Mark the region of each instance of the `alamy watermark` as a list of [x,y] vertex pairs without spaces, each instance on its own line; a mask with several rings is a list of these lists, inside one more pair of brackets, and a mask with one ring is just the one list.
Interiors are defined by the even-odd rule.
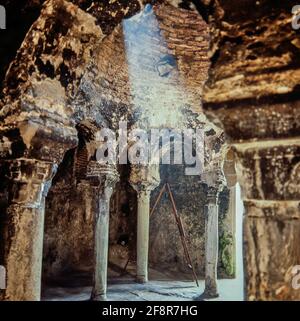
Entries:
[[6,287],[6,271],[5,267],[0,265],[0,290],[4,290]]
[[292,9],[292,15],[293,13],[292,22],[292,28],[295,30],[299,30],[300,28],[300,5],[295,5]]
[[6,29],[6,10],[4,6],[0,5],[0,29]]
[[97,145],[96,159],[101,164],[115,164],[152,165],[157,165],[161,164],[166,165],[186,165],[185,174],[190,176],[199,175],[203,172],[204,164],[204,133],[203,129],[189,129],[187,128],[182,130],[156,129],[147,130],[136,128],[128,132],[127,122],[119,122],[118,139],[115,132],[108,128],[104,128],[97,133],[96,138]]

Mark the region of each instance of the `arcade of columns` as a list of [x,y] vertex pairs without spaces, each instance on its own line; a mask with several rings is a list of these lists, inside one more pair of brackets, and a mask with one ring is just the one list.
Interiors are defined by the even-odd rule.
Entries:
[[[6,246],[4,254],[4,260],[7,271],[7,288],[2,293],[2,300],[40,300],[43,245],[43,237],[45,210],[45,200],[57,168],[56,160],[52,162],[26,158],[2,161],[2,169],[11,174],[6,178],[5,185],[9,193],[7,208],[8,214],[4,222],[4,238]],[[80,184],[84,184],[85,188],[91,191],[92,196],[90,200],[94,219],[94,242],[93,289],[91,295],[92,300],[106,300],[109,238],[109,222],[110,200],[119,176],[116,166],[97,162],[95,157],[97,145],[96,141],[88,142],[89,157],[86,178],[81,180]],[[150,196],[152,191],[160,184],[159,165],[131,165],[130,183],[136,192],[138,201],[137,222],[137,250],[136,281],[140,283],[148,283],[148,268]],[[206,284],[204,296],[208,298],[217,296],[218,233],[218,195],[226,183],[223,171],[224,155],[218,155],[213,161],[207,160],[209,167],[202,178],[209,187],[206,210]]]

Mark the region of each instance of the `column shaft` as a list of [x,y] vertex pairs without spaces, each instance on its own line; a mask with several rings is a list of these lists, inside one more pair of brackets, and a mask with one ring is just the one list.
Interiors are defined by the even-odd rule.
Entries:
[[149,242],[149,224],[150,202],[150,191],[143,191],[138,194],[138,206],[137,229],[137,282],[144,283],[148,282],[148,264]]
[[[22,208],[18,206],[11,206],[7,213],[7,218],[9,223],[6,227],[5,231],[6,235],[6,239],[10,241],[10,248],[6,254],[7,284],[5,299],[7,300],[20,301],[28,300],[29,301],[40,301],[41,287],[42,254],[43,246],[44,216],[44,210],[41,208]],[[10,238],[9,233],[14,233]]]
[[218,244],[219,240],[218,229],[218,204],[207,204],[206,207],[206,226],[205,231],[206,229],[205,248],[206,261],[205,270],[205,294],[211,297],[218,297],[217,282],[217,276],[218,254]]
[[51,184],[51,180],[55,172],[56,166],[50,163],[22,159],[14,162],[10,166],[13,179],[12,185],[9,189],[12,196],[12,201],[8,205],[3,222],[3,235],[1,236],[4,246],[1,255],[2,260],[7,272],[7,280],[6,289],[1,294],[3,300],[22,301],[40,301],[43,248],[44,220],[45,212],[45,199]]
[[106,301],[107,285],[108,252],[109,246],[109,226],[110,204],[110,200],[116,183],[119,179],[118,173],[114,165],[102,164],[95,161],[89,161],[87,176],[93,189],[94,217],[94,258],[93,283],[93,287],[91,295],[91,300],[98,301]]
[[134,165],[131,169],[130,183],[132,187],[136,190],[138,198],[137,229],[137,270],[136,281],[139,283],[144,283],[148,282],[148,264],[149,242],[150,199],[151,191],[155,189],[159,184],[160,179],[159,170],[159,166],[155,165],[146,166],[142,165]]
[[92,295],[92,300],[106,300],[107,286],[107,277],[108,259],[109,237],[109,222],[110,196],[108,199],[105,195],[101,195],[99,200],[98,207],[98,212],[95,217],[94,247],[94,285]]
[[211,168],[211,169],[202,175],[208,187],[207,200],[205,208],[205,281],[205,287],[204,292],[200,295],[199,300],[219,297],[217,283],[217,274],[219,251],[219,212],[219,208],[218,204],[219,198],[219,194],[224,187],[226,182],[222,169],[222,167]]

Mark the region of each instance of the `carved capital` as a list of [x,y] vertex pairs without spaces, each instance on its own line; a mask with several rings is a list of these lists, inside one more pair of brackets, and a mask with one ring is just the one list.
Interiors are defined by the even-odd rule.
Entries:
[[208,206],[210,204],[217,205],[219,197],[220,190],[217,188],[209,186],[208,189],[207,198],[207,202]]
[[208,188],[207,203],[210,204],[217,204],[218,200],[219,194],[224,188],[226,185],[226,180],[225,176],[223,172],[220,168],[217,169],[209,172],[205,172],[202,176],[202,181],[207,184]]
[[90,161],[88,165],[87,172],[87,180],[91,182],[92,187],[98,190],[100,194],[110,198],[112,194],[114,188],[116,184],[119,180],[119,175],[115,165],[107,164],[101,164],[96,161]]
[[221,191],[226,185],[226,178],[224,174],[223,169],[220,167],[216,168],[213,168],[208,171],[204,172],[202,175],[202,181],[208,185],[209,187],[213,187]]
[[31,159],[20,159],[5,161],[8,171],[8,175],[7,177],[11,183],[11,192],[12,204],[16,204],[23,207],[38,208],[41,204],[42,197],[46,197],[51,185],[51,181],[55,174],[57,169],[57,165],[53,163]]
[[131,169],[130,183],[133,188],[135,189],[138,194],[138,198],[146,194],[150,194],[152,190],[154,190],[158,185],[159,187],[160,181],[159,166],[157,165],[151,165],[147,166],[141,165],[133,165]]

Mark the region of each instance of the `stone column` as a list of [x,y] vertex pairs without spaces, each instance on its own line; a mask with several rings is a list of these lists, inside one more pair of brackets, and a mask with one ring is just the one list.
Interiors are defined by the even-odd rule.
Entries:
[[150,204],[150,200],[151,190],[142,188],[143,189],[137,190],[138,196],[137,231],[137,274],[136,278],[138,283],[144,283],[148,282],[148,264],[149,242],[149,222]]
[[109,244],[109,225],[110,201],[115,185],[119,179],[118,173],[114,165],[101,165],[94,161],[89,162],[87,178],[91,181],[95,206],[94,209],[94,262],[93,283],[93,287],[91,296],[91,300],[98,301],[106,301],[107,285],[108,250]]
[[[237,265],[237,235],[236,231],[237,211],[236,213],[237,195],[236,191],[237,189],[237,176],[235,168],[235,158],[234,151],[230,148],[227,153],[223,168],[224,174],[226,178],[226,186],[230,192],[229,194],[230,196],[228,212],[222,222],[223,228],[231,231],[231,235],[227,233],[226,240],[227,241],[231,240],[231,244],[229,244],[223,248],[223,251],[219,251],[221,256],[221,262],[227,266],[225,268],[227,273],[231,274],[232,277],[237,277],[237,271],[243,268]],[[239,248],[242,246],[242,244],[239,244]],[[226,255],[227,252],[230,255]]]
[[155,189],[159,184],[159,167],[152,165],[150,166],[133,166],[131,174],[130,182],[132,186],[137,192],[138,206],[137,221],[137,272],[136,279],[138,283],[148,283],[148,264],[149,242],[149,227],[150,201],[151,191]]
[[10,175],[8,184],[9,186],[10,200],[8,205],[3,223],[3,233],[2,238],[6,246],[1,255],[3,262],[7,272],[7,288],[2,294],[2,300],[25,301],[35,301],[40,300],[41,292],[41,280],[43,249],[44,220],[45,200],[57,167],[54,163],[29,159],[15,159],[17,160],[7,161],[2,165],[6,167]]
[[207,203],[205,207],[205,288],[204,293],[205,297],[210,298],[214,298],[219,296],[217,286],[217,275],[218,255],[218,251],[219,247],[218,244],[219,240],[218,227],[218,213],[219,209],[218,204],[218,199],[219,193],[218,189],[213,187],[209,187],[207,199]]
[[220,193],[223,189],[225,185],[226,181],[222,170],[217,169],[210,172],[206,172],[202,177],[204,181],[208,185],[207,202],[205,208],[205,278],[205,288],[204,293],[200,295],[199,299],[204,299],[215,298],[219,296],[218,292],[217,281],[218,254],[219,248],[219,226],[218,222],[219,216],[219,209],[218,202]]

